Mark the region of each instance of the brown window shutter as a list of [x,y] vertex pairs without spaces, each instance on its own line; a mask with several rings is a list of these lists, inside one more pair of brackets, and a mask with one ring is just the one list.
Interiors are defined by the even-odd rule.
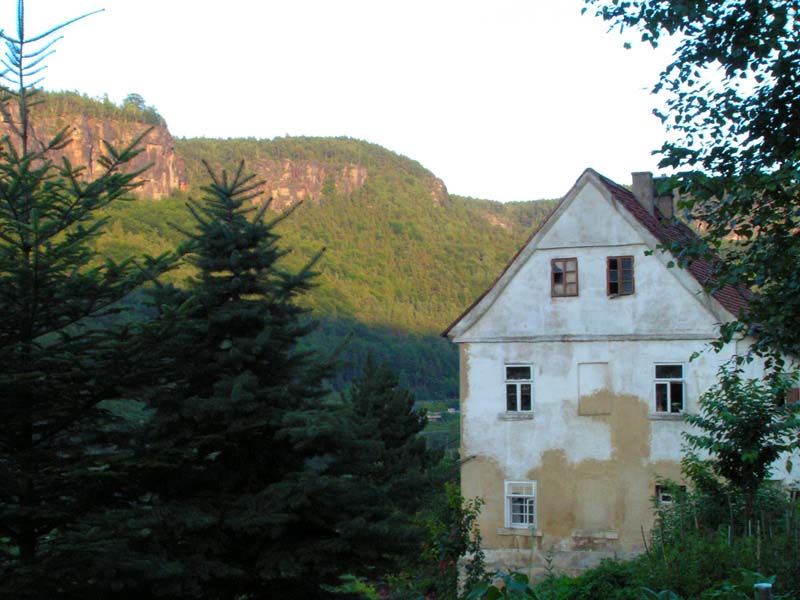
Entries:
[[788,390],[786,397],[786,404],[792,404],[800,402],[800,388],[795,387]]

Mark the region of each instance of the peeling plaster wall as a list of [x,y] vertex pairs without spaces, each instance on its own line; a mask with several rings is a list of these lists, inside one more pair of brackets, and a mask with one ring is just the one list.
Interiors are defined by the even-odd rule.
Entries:
[[[576,343],[551,342],[529,343],[477,343],[461,345],[462,385],[462,493],[466,498],[481,497],[486,502],[478,522],[488,558],[501,551],[505,567],[541,563],[543,551],[552,547],[563,558],[562,568],[578,568],[613,553],[635,553],[642,549],[642,527],[648,532],[652,524],[651,500],[657,476],[679,479],[680,435],[687,425],[681,420],[653,414],[653,365],[657,362],[684,363],[687,410],[696,411],[696,403],[724,357],[706,354],[689,364],[686,358],[694,351],[703,349],[703,341],[648,341],[640,342],[600,341]],[[535,551],[532,556],[530,532],[505,528],[505,480],[535,480],[537,484],[537,535],[533,539]],[[504,364],[527,363],[533,364],[533,416],[528,419],[505,412]],[[522,564],[510,565],[507,561],[522,560]]]
[[[542,569],[545,552],[554,552],[555,565],[564,571],[581,570],[605,556],[635,553],[642,550],[642,527],[647,536],[653,520],[652,499],[656,477],[679,479],[681,433],[687,426],[680,417],[654,414],[654,364],[679,363],[684,365],[685,410],[697,411],[697,400],[714,379],[718,367],[729,355],[703,353],[691,364],[688,358],[715,337],[717,320],[705,298],[698,295],[667,267],[663,256],[644,254],[648,247],[640,231],[593,185],[585,185],[542,231],[532,252],[504,288],[487,298],[488,306],[478,320],[453,339],[460,345],[461,373],[462,494],[467,498],[479,497],[486,501],[478,521],[489,567]],[[505,527],[505,484],[507,480],[536,480],[536,532]],[[533,368],[533,413],[505,412],[505,364],[530,364]],[[606,257],[634,256],[635,294],[609,298],[606,288]],[[551,298],[550,266],[553,258],[578,258],[579,296]]]
[[[717,369],[736,352],[742,354],[744,341],[731,344],[721,353],[708,352],[708,342],[716,338],[720,317],[715,307],[686,274],[666,267],[667,257],[647,254],[646,234],[631,223],[629,216],[591,183],[577,189],[547,223],[496,287],[482,299],[475,319],[468,314],[452,338],[460,347],[462,495],[484,499],[479,525],[488,567],[541,570],[548,551],[556,567],[567,572],[581,570],[610,555],[623,556],[641,551],[653,521],[652,501],[657,477],[680,480],[681,434],[689,427],[679,415],[655,414],[654,367],[657,362],[683,364],[685,412],[698,412],[698,399],[716,379]],[[507,527],[505,520],[505,480],[536,480],[536,531]],[[505,368],[509,364],[532,365],[533,412],[506,412]],[[606,288],[606,258],[629,255],[634,257],[635,294],[609,298]],[[579,296],[551,298],[550,274],[552,258],[578,258]],[[749,376],[759,376],[764,367],[752,362]],[[774,477],[787,481],[787,472],[779,465]]]

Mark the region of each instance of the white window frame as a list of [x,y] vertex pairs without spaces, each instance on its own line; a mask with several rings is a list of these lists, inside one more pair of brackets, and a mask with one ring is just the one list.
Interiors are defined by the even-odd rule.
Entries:
[[[686,410],[686,364],[679,362],[660,362],[653,365],[653,412],[657,414],[667,415],[668,414],[678,415],[683,414]],[[681,377],[657,377],[657,371],[660,366],[681,367]],[[672,390],[673,388],[672,383],[681,383],[681,389],[680,410],[672,410],[673,403]],[[659,386],[663,386],[666,391],[667,397],[667,403],[666,410],[659,410],[658,405]]]
[[[515,480],[511,481],[507,480],[505,483],[504,495],[505,515],[505,523],[507,528],[524,529],[536,529],[537,517],[537,482],[528,480]],[[513,511],[512,506],[515,500],[522,500],[523,513],[527,513],[526,522],[513,522]]]
[[659,484],[656,484],[655,491],[656,504],[659,506],[670,506],[674,501],[674,496],[676,493],[681,494],[686,494],[686,485],[677,485],[677,487]]
[[[533,383],[534,371],[533,365],[528,363],[508,363],[504,365],[504,403],[506,412],[521,413],[532,413],[534,404],[534,387]],[[529,379],[511,379],[508,375],[508,368],[525,368],[529,369]],[[522,409],[522,386],[527,384],[530,388],[530,408]],[[516,389],[516,404],[514,409],[508,408],[508,387],[513,385]]]

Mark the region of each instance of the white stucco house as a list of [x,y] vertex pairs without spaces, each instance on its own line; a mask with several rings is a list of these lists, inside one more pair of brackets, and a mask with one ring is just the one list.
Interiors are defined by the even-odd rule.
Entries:
[[714,382],[719,365],[743,350],[744,341],[733,342],[720,353],[704,351],[718,333],[718,323],[732,319],[747,303],[747,293],[728,286],[710,297],[701,285],[711,270],[701,260],[687,270],[667,267],[672,257],[656,248],[666,240],[694,235],[688,227],[671,224],[672,197],[656,197],[651,173],[633,173],[633,192],[588,168],[492,285],[444,333],[460,347],[462,495],[484,499],[479,525],[489,567],[537,570],[548,551],[562,570],[580,570],[610,555],[623,556],[639,552],[653,522],[653,498],[660,493],[669,502],[668,494],[656,488],[658,477],[680,480],[680,453],[685,412],[696,412],[698,398]]

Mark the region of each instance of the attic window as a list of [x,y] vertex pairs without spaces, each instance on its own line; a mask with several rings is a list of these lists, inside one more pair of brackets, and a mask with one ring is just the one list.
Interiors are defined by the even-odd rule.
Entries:
[[607,293],[609,296],[628,295],[633,294],[635,289],[634,278],[634,260],[632,256],[607,257]]
[[578,275],[577,258],[559,258],[551,260],[551,297],[557,297],[578,296]]
[[791,404],[797,404],[800,400],[800,388],[796,387],[788,389],[784,399],[784,404],[790,405]]

